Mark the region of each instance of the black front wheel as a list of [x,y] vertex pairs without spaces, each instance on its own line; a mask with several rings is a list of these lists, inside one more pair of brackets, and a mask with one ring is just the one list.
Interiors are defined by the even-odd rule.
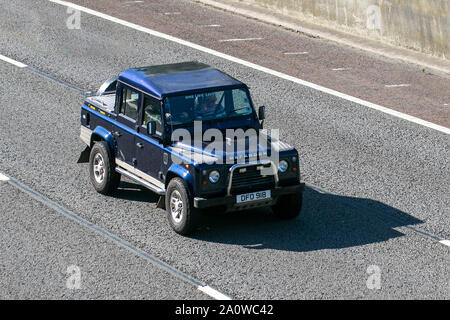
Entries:
[[276,204],[272,208],[275,215],[282,219],[293,219],[299,216],[302,207],[302,203],[303,193],[297,193],[299,194],[286,195],[280,196]]
[[120,175],[115,170],[115,164],[108,145],[105,141],[99,141],[94,144],[90,153],[89,165],[90,167],[90,178],[93,185],[97,192],[107,195],[115,191],[119,185],[120,181]]
[[174,231],[182,235],[187,235],[193,232],[198,223],[199,215],[198,209],[193,207],[193,202],[189,194],[189,190],[184,180],[180,178],[173,178],[169,183],[166,192],[166,196],[165,196],[167,215],[169,223]]

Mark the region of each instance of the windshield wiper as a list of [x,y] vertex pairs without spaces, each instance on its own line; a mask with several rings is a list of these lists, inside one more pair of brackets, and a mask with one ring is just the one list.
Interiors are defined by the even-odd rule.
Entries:
[[243,108],[235,109],[229,113],[236,113],[236,112],[244,109],[248,109],[250,107],[241,107]]

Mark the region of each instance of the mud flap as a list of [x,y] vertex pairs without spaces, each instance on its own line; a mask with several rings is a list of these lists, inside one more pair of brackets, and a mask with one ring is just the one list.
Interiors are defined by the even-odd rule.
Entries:
[[164,210],[166,209],[165,204],[165,196],[160,196],[157,204],[157,208],[163,209]]
[[90,154],[90,149],[87,145],[83,152],[82,151],[78,160],[77,163],[87,163],[89,162]]

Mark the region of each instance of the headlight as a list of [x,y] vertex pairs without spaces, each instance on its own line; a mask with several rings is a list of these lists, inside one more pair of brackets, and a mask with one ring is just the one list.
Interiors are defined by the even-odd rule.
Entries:
[[278,170],[282,173],[286,172],[289,166],[288,162],[285,160],[281,160],[279,163]]
[[209,177],[209,181],[212,183],[216,183],[218,182],[220,177],[220,173],[216,170],[214,170],[210,172]]

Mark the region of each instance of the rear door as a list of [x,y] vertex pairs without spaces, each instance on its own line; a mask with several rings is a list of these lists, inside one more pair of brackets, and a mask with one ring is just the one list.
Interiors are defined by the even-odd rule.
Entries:
[[123,84],[119,86],[120,97],[117,98],[119,103],[117,113],[117,123],[113,129],[113,135],[115,136],[117,144],[117,150],[116,159],[118,164],[123,167],[127,165],[135,167],[137,163],[136,160],[136,145],[135,141],[138,124],[139,107],[141,103],[141,98],[142,94],[135,90]]

